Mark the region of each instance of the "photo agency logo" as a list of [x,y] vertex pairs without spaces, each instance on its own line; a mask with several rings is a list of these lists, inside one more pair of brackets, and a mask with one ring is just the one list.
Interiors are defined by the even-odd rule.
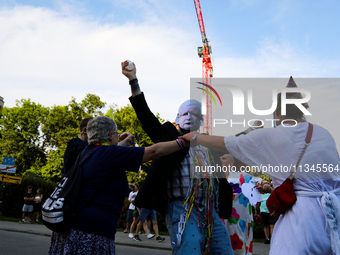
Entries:
[[[202,112],[204,116],[210,109],[212,117],[212,129],[227,125],[231,127],[235,126],[252,127],[255,121],[260,121],[263,127],[267,122],[271,127],[275,127],[278,120],[283,127],[293,127],[297,125],[296,120],[287,118],[282,121],[274,116],[276,109],[280,115],[287,116],[287,109],[288,105],[293,105],[299,109],[306,116],[312,115],[307,109],[308,103],[311,98],[311,94],[309,90],[302,88],[298,88],[293,78],[290,77],[287,84],[287,79],[280,78],[272,79],[268,78],[262,79],[257,79],[241,78],[237,79],[227,78],[211,78],[211,85],[203,82],[201,78],[191,78],[191,98],[202,102]],[[206,100],[207,96],[211,98],[214,103],[209,110],[206,106]],[[287,122],[296,124],[290,125],[286,124]],[[220,101],[218,104],[216,98]]]
[[[201,90],[203,91],[211,97],[217,107],[217,105],[216,101],[212,93],[210,91],[206,90],[209,89],[214,93],[215,93],[215,94],[219,100],[221,106],[222,106],[222,102],[220,97],[216,90],[211,86],[205,83],[201,82],[197,82],[197,83],[202,85],[203,87],[196,87],[196,88]],[[206,87],[208,89],[205,89],[204,87]],[[203,92],[202,95],[204,96]]]

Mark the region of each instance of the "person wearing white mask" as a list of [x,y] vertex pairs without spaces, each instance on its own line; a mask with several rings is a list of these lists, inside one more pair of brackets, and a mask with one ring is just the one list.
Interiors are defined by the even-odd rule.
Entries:
[[[185,148],[179,139],[178,145],[184,149],[153,161],[146,178],[134,202],[137,207],[153,209],[166,216],[167,225],[170,235],[173,250],[173,254],[185,254],[200,255],[205,252],[212,254],[233,254],[231,243],[227,230],[220,218],[229,218],[232,205],[232,189],[225,178],[219,181],[211,176],[204,177],[191,175],[190,166],[212,165],[212,159],[210,151],[205,148]],[[147,104],[143,94],[139,87],[134,64],[132,69],[125,68],[130,64],[126,60],[122,65],[122,72],[129,80],[132,95],[129,99],[145,131],[154,143],[175,139],[193,130],[198,130],[203,120],[201,109],[201,103],[195,100],[186,100],[179,108],[176,120],[177,128],[171,122],[160,123],[156,116],[152,113]]]

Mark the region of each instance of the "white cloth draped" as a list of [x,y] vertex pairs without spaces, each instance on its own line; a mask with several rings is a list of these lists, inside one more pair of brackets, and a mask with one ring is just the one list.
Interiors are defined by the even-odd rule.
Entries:
[[[328,255],[339,254],[339,233],[340,195],[337,191],[340,187],[340,170],[335,170],[337,165],[340,169],[340,161],[334,140],[328,131],[315,124],[312,139],[299,165],[303,167],[309,166],[309,172],[298,170],[294,182],[294,189],[298,191],[297,202],[285,214],[281,215],[275,226],[271,242],[271,255],[317,254]],[[273,184],[276,188],[289,176],[289,172],[275,171],[274,167],[284,166],[288,168],[296,164],[305,144],[305,140],[308,128],[308,122],[292,127],[282,127],[256,130],[244,136],[234,137],[235,136],[225,137],[225,145],[229,152],[236,158],[248,165],[262,167],[262,172],[270,174],[273,179]],[[317,164],[332,165],[332,171],[320,172],[316,171]],[[311,170],[313,165],[315,171]]]

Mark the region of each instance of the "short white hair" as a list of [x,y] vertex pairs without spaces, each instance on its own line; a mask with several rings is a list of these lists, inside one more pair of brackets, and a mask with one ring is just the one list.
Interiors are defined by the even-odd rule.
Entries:
[[111,119],[105,116],[99,116],[89,121],[87,125],[87,130],[88,142],[91,143],[97,142],[101,143],[108,142],[109,140],[109,133],[112,132],[116,132],[117,128],[116,123]]

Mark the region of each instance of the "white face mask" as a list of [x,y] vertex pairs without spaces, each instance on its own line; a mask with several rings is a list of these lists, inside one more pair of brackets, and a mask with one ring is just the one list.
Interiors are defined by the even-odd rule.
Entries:
[[179,109],[178,116],[177,125],[178,123],[179,127],[185,130],[190,130],[195,131],[199,129],[200,125],[200,121],[202,120],[201,107],[200,103],[198,101],[194,100],[188,100],[181,105]]

